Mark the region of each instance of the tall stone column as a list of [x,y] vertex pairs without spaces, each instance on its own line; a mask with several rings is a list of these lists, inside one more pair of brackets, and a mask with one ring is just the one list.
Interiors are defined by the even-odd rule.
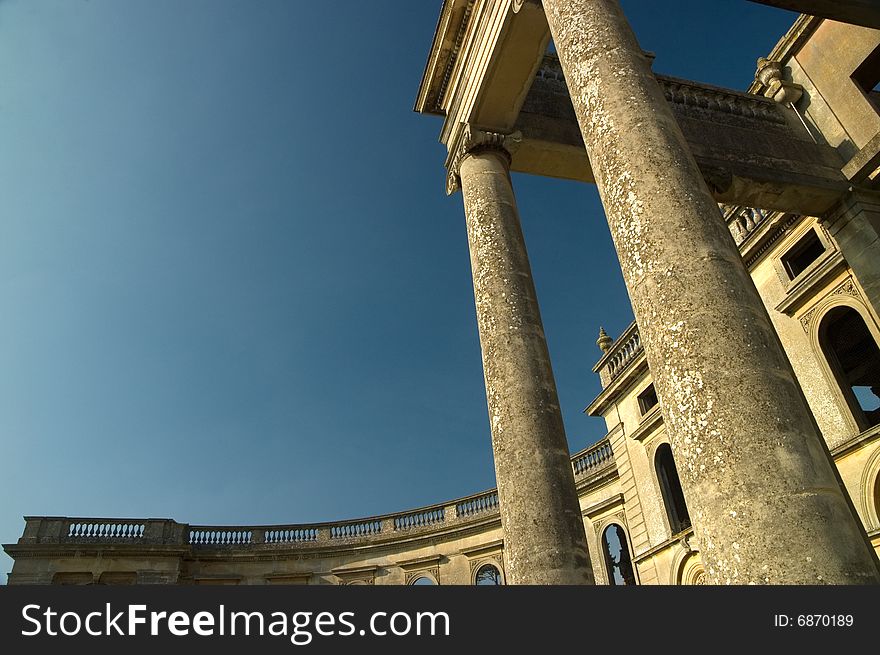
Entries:
[[451,174],[458,172],[464,199],[477,314],[504,539],[507,579],[513,584],[589,584],[594,582],[558,398],[519,216],[509,174],[510,156],[503,146],[504,136],[467,129]]
[[709,581],[721,584],[875,583],[880,581],[877,560],[833,470],[833,465],[766,311],[675,120],[617,0],[544,0],[543,4],[576,111],[638,323]]

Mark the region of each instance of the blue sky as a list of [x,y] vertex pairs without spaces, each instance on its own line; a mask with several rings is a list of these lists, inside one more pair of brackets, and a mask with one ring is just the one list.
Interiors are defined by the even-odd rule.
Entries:
[[[17,541],[26,515],[167,517],[199,524],[310,522],[379,514],[451,499],[495,485],[461,198],[445,196],[440,120],[411,112],[441,0],[306,1],[288,0],[0,0],[0,482],[0,543]],[[591,368],[600,354],[594,343],[600,323],[615,337],[633,318],[596,191],[587,185],[518,175],[514,178],[572,451],[601,439],[605,424],[581,413],[600,389]],[[741,0],[623,0],[643,47],[657,53],[656,71],[744,90],[752,78],[757,57],[767,54],[796,15]]]

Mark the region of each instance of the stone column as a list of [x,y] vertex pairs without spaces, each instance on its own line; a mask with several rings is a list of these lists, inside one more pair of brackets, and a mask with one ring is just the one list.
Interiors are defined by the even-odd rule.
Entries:
[[531,271],[509,174],[510,156],[503,146],[504,136],[467,129],[451,173],[458,172],[464,199],[476,305],[504,540],[507,580],[512,584],[589,584],[594,582],[562,418]]
[[835,474],[832,463],[766,311],[659,86],[616,0],[544,0],[543,4],[576,111],[638,323],[710,583],[875,583],[880,581],[877,560]]

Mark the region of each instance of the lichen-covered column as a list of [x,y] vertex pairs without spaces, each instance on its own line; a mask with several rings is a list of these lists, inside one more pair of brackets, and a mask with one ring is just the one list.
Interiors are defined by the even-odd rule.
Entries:
[[876,557],[840,485],[829,456],[766,311],[675,120],[617,0],[544,0],[543,4],[576,111],[638,323],[709,581],[722,584],[873,583],[880,581]]
[[509,174],[510,157],[503,145],[503,136],[467,129],[452,174],[457,171],[463,193],[477,313],[504,540],[507,580],[512,584],[588,584],[594,582],[555,383],[519,217]]

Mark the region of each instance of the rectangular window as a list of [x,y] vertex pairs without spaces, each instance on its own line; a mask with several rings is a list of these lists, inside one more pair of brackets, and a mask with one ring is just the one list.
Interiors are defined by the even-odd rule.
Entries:
[[790,249],[781,257],[781,260],[786,272],[792,281],[802,273],[825,252],[825,247],[814,230],[811,230],[803,237]]
[[647,414],[652,408],[658,405],[659,401],[653,384],[652,384],[638,396],[638,402],[640,410],[643,415]]

